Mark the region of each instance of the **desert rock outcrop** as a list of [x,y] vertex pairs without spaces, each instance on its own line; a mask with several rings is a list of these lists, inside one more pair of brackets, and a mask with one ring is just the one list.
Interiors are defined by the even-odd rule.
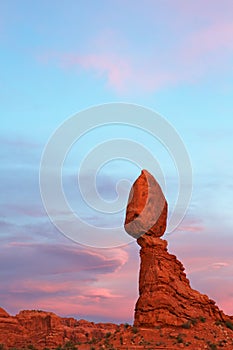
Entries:
[[115,331],[117,326],[113,324],[103,324],[101,323],[97,324],[83,320],[77,320],[73,318],[62,318],[51,312],[47,312],[38,310],[28,310],[19,312],[16,316],[10,316],[6,311],[1,308],[0,311],[0,344],[4,344],[4,348],[13,348],[22,349],[32,345],[40,349],[48,348],[53,349],[68,342],[76,343],[87,343],[94,338],[104,338],[106,333]]
[[[161,325],[172,325],[179,326],[191,320],[200,318],[223,321],[227,318],[221,310],[216,306],[214,301],[190,287],[189,281],[186,277],[182,263],[178,261],[176,257],[167,251],[167,241],[160,238],[164,233],[166,229],[167,213],[167,202],[158,183],[148,171],[143,170],[140,176],[134,183],[130,193],[126,214],[125,227],[126,231],[133,236],[138,238],[137,241],[141,248],[140,253],[141,262],[139,280],[139,298],[136,304],[134,325],[138,327],[146,327],[150,328]],[[148,232],[144,227],[149,227]]]

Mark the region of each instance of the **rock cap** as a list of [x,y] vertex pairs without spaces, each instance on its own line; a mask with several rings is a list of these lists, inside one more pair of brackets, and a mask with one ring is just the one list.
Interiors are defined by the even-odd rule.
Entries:
[[155,237],[159,237],[163,235],[166,229],[167,211],[167,202],[164,196],[160,186],[153,176],[146,170],[142,170],[141,174],[134,183],[131,189],[129,196],[126,213],[126,217],[124,226],[127,233],[137,239],[144,234],[146,234]]

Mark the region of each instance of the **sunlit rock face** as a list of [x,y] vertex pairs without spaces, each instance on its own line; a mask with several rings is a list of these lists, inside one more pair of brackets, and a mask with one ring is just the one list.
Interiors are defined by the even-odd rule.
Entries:
[[190,287],[189,281],[186,277],[182,263],[178,261],[176,257],[167,251],[167,241],[160,238],[164,233],[166,229],[167,213],[167,202],[158,183],[148,171],[144,170],[132,186],[126,211],[125,230],[131,235],[137,239],[137,243],[141,246],[140,255],[141,260],[139,280],[139,297],[135,307],[135,312],[134,325],[138,327],[143,327],[152,328],[159,325],[174,325],[179,326],[191,319],[203,317],[207,320],[223,320],[226,316],[219,310],[214,301],[210,300],[206,295],[201,294]]
[[154,237],[159,237],[163,235],[166,229],[167,211],[167,202],[159,185],[152,175],[146,170],[142,170],[141,174],[135,182],[132,187],[130,193],[126,212],[125,227],[126,232],[135,238],[138,238],[144,234]]

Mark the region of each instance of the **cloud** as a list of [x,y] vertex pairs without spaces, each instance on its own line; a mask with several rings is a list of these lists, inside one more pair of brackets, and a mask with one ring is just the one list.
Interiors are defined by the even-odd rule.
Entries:
[[0,141],[2,145],[14,148],[22,148],[27,150],[27,151],[31,149],[32,148],[39,148],[41,145],[38,143],[32,140],[26,139],[19,135],[14,137],[9,136],[7,137],[4,135],[0,135]]
[[202,226],[191,223],[189,225],[181,224],[177,229],[177,231],[190,232],[198,232],[198,233],[204,230],[204,226],[203,228]]
[[183,68],[183,73],[179,72],[182,80],[192,82],[199,81],[202,77],[214,72],[214,74],[224,74],[229,70],[231,61],[233,54],[233,22],[221,22],[212,24],[197,31],[187,37],[179,49],[178,57],[182,64]]
[[[114,304],[114,299],[123,299],[129,296],[121,286],[125,284],[124,279],[119,283],[117,283],[118,279],[128,262],[129,256],[127,249],[122,249],[100,250],[83,248],[75,244],[51,244],[16,242],[11,242],[3,245],[0,257],[0,264],[2,268],[0,272],[1,283],[0,292],[1,304],[11,312],[15,313],[21,309],[36,308],[48,310],[64,315],[70,315],[74,313],[78,318],[81,311],[83,315],[95,314],[100,320],[102,315],[110,318]],[[132,315],[128,314],[127,320]],[[120,318],[120,311],[118,315]]]
[[69,69],[74,70],[79,74],[82,69],[93,74],[96,79],[100,79],[107,82],[107,84],[109,87],[121,92],[126,90],[125,84],[132,74],[131,72],[130,61],[126,58],[120,58],[117,54],[111,53],[105,53],[94,52],[89,54],[67,53],[49,52],[38,55],[38,60],[43,63],[48,63],[54,60],[60,68],[65,70]]
[[214,269],[218,269],[223,268],[230,265],[228,264],[230,263],[224,262],[215,262],[217,263],[213,263],[212,265]]
[[[113,35],[110,42],[108,33],[102,32],[102,40],[99,33],[95,38],[90,40],[90,49],[88,53],[82,52],[64,52],[57,50],[41,53],[37,56],[38,60],[44,64],[56,63],[59,68],[65,70],[70,69],[74,71],[79,75],[81,71],[85,71],[90,74],[96,79],[100,79],[107,84],[108,87],[120,94],[139,91],[148,92],[155,91],[164,87],[187,83],[192,84],[202,80],[202,79],[210,74],[225,74],[230,68],[230,64],[233,53],[233,25],[231,19],[220,18],[216,23],[210,21],[197,27],[193,24],[193,28],[189,26],[185,33],[180,36],[179,32],[185,28],[173,28],[176,32],[170,41],[174,40],[173,45],[165,46],[168,39],[169,32],[163,30],[161,35],[164,36],[163,46],[159,40],[154,46],[148,47],[146,43],[142,43],[141,51],[130,42],[130,37],[125,36],[119,31],[117,36]],[[176,10],[175,16],[182,21],[183,19],[182,15]],[[155,32],[159,29],[154,26],[153,29]],[[95,45],[97,41],[99,45]]]
[[[103,78],[107,80],[108,85],[112,88],[116,89],[118,91],[123,91],[124,93],[125,87],[125,82],[130,78],[131,74],[131,70],[129,62],[124,58],[119,60],[119,57],[116,55],[108,55],[94,54],[80,56],[73,56],[71,60],[74,65],[80,65],[84,69],[93,71],[97,78]],[[70,59],[66,57],[63,57],[66,66],[70,64]]]
[[[35,275],[40,276],[53,274],[51,275],[74,272],[79,273],[96,274],[94,275],[109,273],[116,271],[118,267],[125,263],[127,259],[127,255],[119,251],[119,255],[117,257],[116,253],[112,253],[111,258],[109,255],[92,250],[77,249],[76,245],[32,243],[19,242],[13,242],[14,241],[5,245],[0,257],[0,265],[4,266],[4,270],[0,272],[0,274],[5,276],[14,275],[15,279],[17,276],[28,277]],[[15,269],[11,269],[13,265]]]
[[177,1],[174,5],[174,10],[180,13],[185,23],[186,26],[191,20],[199,25],[204,21],[204,23],[216,23],[216,21],[222,21],[227,19],[230,20],[232,19],[231,14],[233,10],[233,5],[231,0],[225,0],[224,3],[217,0],[206,0],[204,4],[202,0],[196,0],[195,2],[191,2]]
[[204,56],[206,54],[218,53],[219,49],[220,53],[224,53],[223,49],[228,49],[233,50],[233,44],[232,40],[233,34],[233,23],[231,22],[227,23],[223,22],[224,23],[220,23],[214,24],[195,33],[189,39],[189,45],[188,49],[189,57],[195,59],[200,56]]
[[28,205],[25,205],[13,203],[10,203],[3,206],[2,207],[2,213],[11,213],[11,215],[23,215],[34,218],[42,218],[46,216],[47,215],[44,208],[40,205],[36,204],[32,204],[28,203]]
[[[140,87],[147,92],[164,86],[169,83],[171,83],[176,80],[175,74],[166,72],[165,68],[161,70],[159,66],[157,67],[151,62],[149,64],[145,70],[141,68],[139,62],[135,61],[133,57],[127,56],[123,57],[116,53],[101,53],[97,51],[86,55],[85,54],[81,55],[74,53],[48,52],[48,53],[38,55],[38,61],[48,63],[55,62],[59,68],[67,70],[68,69],[74,70],[79,74],[82,69],[94,76],[94,78],[104,81],[106,83],[107,87],[115,91],[120,94],[128,93],[133,87]],[[154,61],[153,59],[149,61]]]

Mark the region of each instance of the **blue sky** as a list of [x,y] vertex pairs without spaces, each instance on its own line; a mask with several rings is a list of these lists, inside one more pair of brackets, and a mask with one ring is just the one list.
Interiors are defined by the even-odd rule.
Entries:
[[[124,314],[116,314],[114,321],[131,321],[137,293],[138,249],[135,244],[108,252],[78,246],[61,235],[49,221],[42,204],[39,188],[39,168],[41,156],[46,143],[53,132],[65,119],[84,109],[97,104],[112,102],[130,102],[153,109],[165,117],[177,130],[189,153],[193,169],[193,196],[185,219],[175,233],[167,237],[171,251],[181,257],[194,287],[214,298],[226,312],[233,313],[232,290],[233,249],[232,240],[232,204],[233,94],[232,79],[233,39],[232,2],[227,0],[221,1],[189,2],[178,0],[151,1],[147,0],[140,3],[120,1],[107,1],[5,1],[0,3],[0,24],[1,70],[0,78],[1,122],[0,130],[1,148],[1,254],[4,258],[1,263],[4,283],[0,291],[2,307],[13,313],[24,308],[44,308],[66,315],[73,314],[95,320],[110,320],[109,306],[128,305]],[[172,205],[176,173],[171,161],[157,142],[134,130],[115,130],[111,133],[124,135],[137,141],[141,139],[152,151],[156,149],[156,155],[166,174],[170,199]],[[73,162],[96,143],[108,139],[110,130],[87,136],[74,150],[67,162],[71,167],[71,183],[67,176],[64,181],[70,200],[75,202]],[[100,191],[107,199],[115,196],[114,182],[122,177],[122,164],[113,163],[104,168],[99,178]],[[136,167],[129,165],[124,168],[131,183],[140,174]],[[56,268],[58,260],[66,265],[67,255],[72,250],[71,270],[67,266],[59,273]],[[52,269],[45,274],[45,267],[36,263],[41,255]],[[109,219],[101,216],[95,219],[104,226]],[[54,305],[53,298],[59,298],[59,305]],[[82,207],[84,217],[88,212]],[[32,265],[31,270],[26,268],[27,264]],[[82,266],[76,271],[75,264]],[[96,306],[91,308],[93,299]]]

